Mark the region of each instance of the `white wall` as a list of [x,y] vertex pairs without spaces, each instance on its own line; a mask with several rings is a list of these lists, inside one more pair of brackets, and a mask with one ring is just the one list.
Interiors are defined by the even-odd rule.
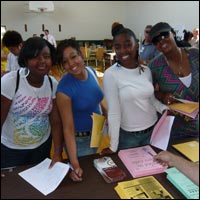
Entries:
[[[148,24],[154,24],[161,21],[168,22],[171,26],[183,24],[186,29],[191,30],[195,27],[199,27],[199,1],[120,1],[73,1],[60,1],[54,2],[55,10],[53,13],[30,13],[28,9],[28,1],[1,1],[1,25],[6,25],[7,30],[16,30],[20,32],[24,39],[31,37],[33,33],[37,33],[39,36],[42,32],[42,24],[45,24],[45,29],[49,29],[50,33],[54,35],[57,41],[58,40],[75,36],[79,40],[101,40],[107,38],[111,38],[111,26],[114,21],[119,21],[129,28],[130,28],[138,35],[143,32],[144,27]],[[25,32],[24,28],[24,24],[27,24],[28,32]],[[63,31],[59,32],[58,27],[60,23]]]
[[139,33],[143,33],[144,27],[149,24],[153,25],[159,22],[166,22],[170,24],[171,26],[175,28],[176,26],[183,25],[185,29],[192,31],[195,27],[199,27],[199,1],[145,1],[135,2],[131,1],[127,3],[127,12],[126,18],[127,26],[133,30],[134,30],[138,37]]

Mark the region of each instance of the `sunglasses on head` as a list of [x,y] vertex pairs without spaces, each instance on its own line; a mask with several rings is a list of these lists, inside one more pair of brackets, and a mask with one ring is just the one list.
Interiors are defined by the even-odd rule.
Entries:
[[157,43],[164,39],[168,38],[170,34],[170,32],[161,32],[160,34],[152,39],[152,43],[155,45],[159,44]]

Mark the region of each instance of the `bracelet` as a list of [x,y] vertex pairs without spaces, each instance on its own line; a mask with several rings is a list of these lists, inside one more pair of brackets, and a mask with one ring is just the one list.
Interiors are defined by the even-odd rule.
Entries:
[[54,151],[57,152],[58,152],[62,153],[63,149],[63,147],[56,146],[55,148],[54,146]]

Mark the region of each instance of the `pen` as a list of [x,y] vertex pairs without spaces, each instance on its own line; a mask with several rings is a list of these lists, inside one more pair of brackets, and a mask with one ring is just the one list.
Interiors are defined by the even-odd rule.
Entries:
[[154,155],[149,151],[148,150],[148,149],[144,147],[143,150],[147,153],[153,157]]
[[76,172],[73,167],[70,163],[68,163],[71,170],[80,178],[81,178]]
[[1,168],[1,172],[3,170],[9,170],[7,171],[12,172],[15,167],[16,169],[16,166],[11,166],[13,167],[9,167]]

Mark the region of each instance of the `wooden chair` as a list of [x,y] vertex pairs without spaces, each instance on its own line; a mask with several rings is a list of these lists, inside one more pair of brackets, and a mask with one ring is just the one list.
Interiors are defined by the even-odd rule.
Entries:
[[97,49],[95,63],[96,61],[96,68],[98,66],[98,62],[102,62],[103,70],[104,71],[105,64],[104,55],[104,48],[102,47],[98,47]]
[[95,65],[93,63],[95,63],[96,58],[96,54],[97,50],[95,45],[91,46],[88,48],[88,60],[91,64],[92,62],[92,65]]
[[85,47],[81,46],[80,49],[83,56],[84,60],[88,66],[88,60],[89,60],[87,47]]

